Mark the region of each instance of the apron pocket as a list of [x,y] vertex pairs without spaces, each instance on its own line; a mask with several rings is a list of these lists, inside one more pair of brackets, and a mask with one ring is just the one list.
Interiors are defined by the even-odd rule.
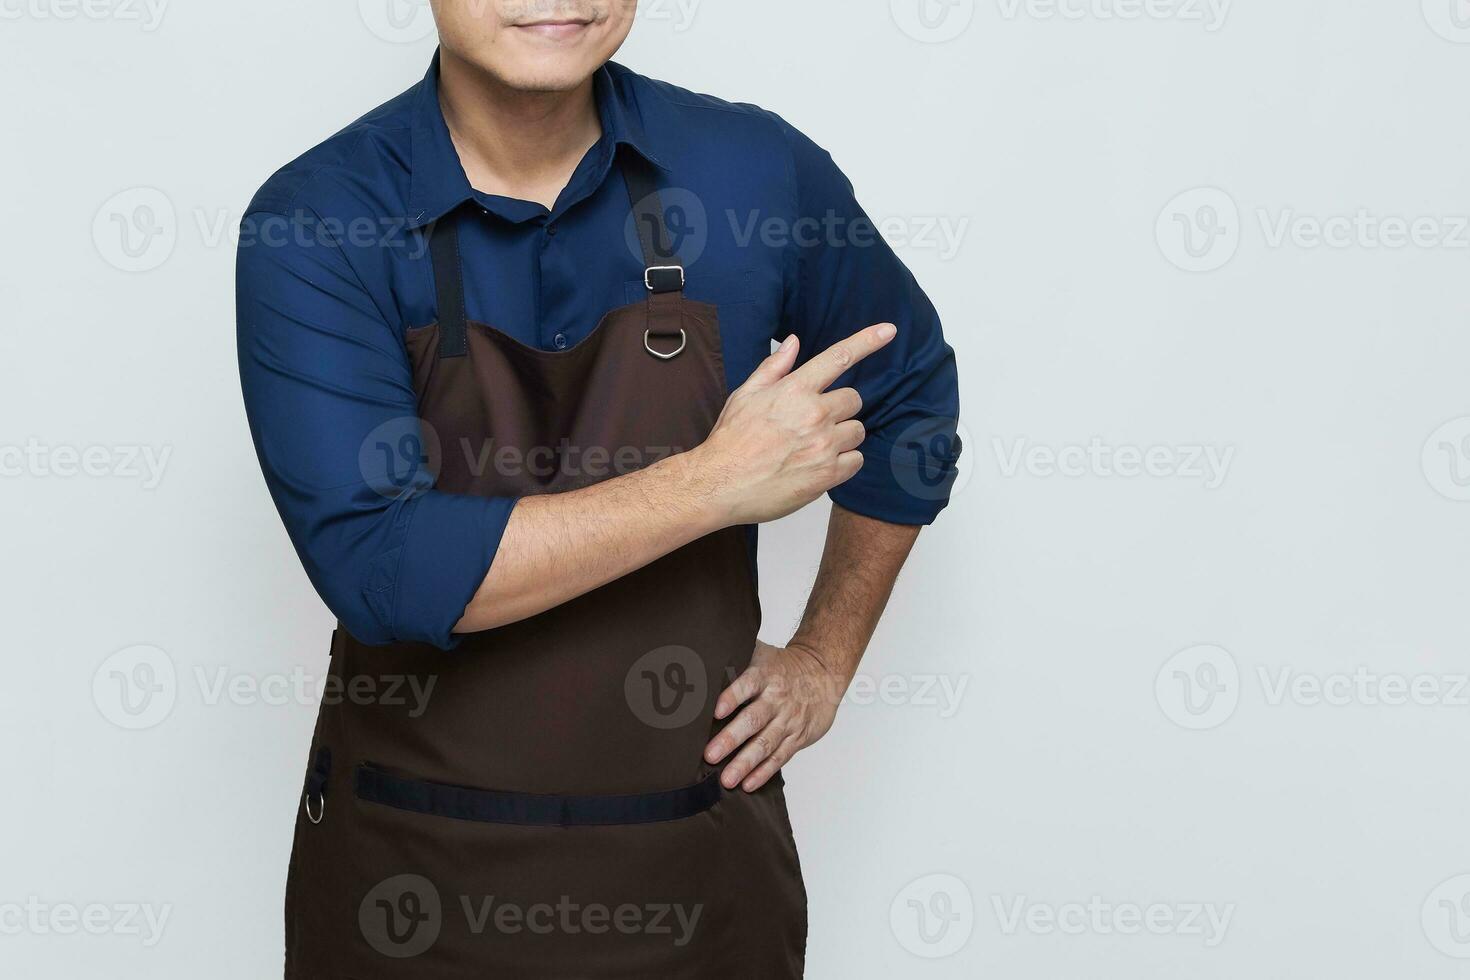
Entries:
[[726,869],[729,849],[718,777],[672,791],[624,796],[550,796],[483,790],[413,779],[367,763],[355,770],[353,812],[357,824],[358,916],[362,939],[352,973],[363,978],[412,975],[417,980],[447,980],[494,975],[567,979],[589,977],[719,978],[737,937],[737,892],[744,886]]
[[369,764],[357,767],[355,785],[358,799],[421,814],[488,823],[550,827],[611,826],[680,820],[710,809],[720,798],[721,788],[716,771],[699,783],[670,791],[640,794],[587,796],[549,795],[481,790],[406,778]]

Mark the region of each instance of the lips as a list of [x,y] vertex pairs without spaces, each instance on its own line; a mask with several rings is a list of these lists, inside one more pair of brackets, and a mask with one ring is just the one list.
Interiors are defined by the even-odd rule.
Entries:
[[548,20],[516,25],[520,29],[545,37],[553,39],[564,39],[574,37],[590,25],[590,21],[567,19],[563,20]]

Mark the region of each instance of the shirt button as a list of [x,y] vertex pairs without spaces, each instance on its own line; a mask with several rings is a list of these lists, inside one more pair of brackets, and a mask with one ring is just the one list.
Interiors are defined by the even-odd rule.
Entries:
[[563,350],[567,348],[568,344],[568,339],[564,333],[557,333],[553,339],[553,344],[557,350]]
[[557,225],[552,224],[547,226],[546,233],[548,237],[555,237],[558,231]]

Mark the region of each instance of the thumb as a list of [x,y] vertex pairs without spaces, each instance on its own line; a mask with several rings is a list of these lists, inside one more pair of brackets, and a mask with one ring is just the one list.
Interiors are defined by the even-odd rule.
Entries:
[[761,388],[771,385],[785,377],[793,369],[799,350],[799,338],[793,333],[783,341],[779,348],[762,361],[746,381],[745,386]]

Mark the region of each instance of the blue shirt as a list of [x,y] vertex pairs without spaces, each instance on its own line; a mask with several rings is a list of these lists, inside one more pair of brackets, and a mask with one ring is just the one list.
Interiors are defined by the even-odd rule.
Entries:
[[894,523],[927,524],[944,508],[958,451],[956,366],[932,305],[857,205],[850,185],[828,154],[771,112],[692,93],[609,63],[594,79],[602,137],[583,159],[553,207],[482,193],[469,186],[440,110],[437,56],[425,79],[281,169],[257,192],[242,223],[237,273],[238,355],[245,405],[267,485],[309,577],[343,626],[362,642],[420,641],[451,648],[453,628],[488,571],[515,501],[441,493],[427,482],[410,493],[380,493],[371,444],[418,415],[404,333],[437,318],[425,226],[469,201],[459,224],[468,316],[543,350],[565,349],[586,337],[605,312],[644,297],[643,265],[616,154],[639,153],[658,168],[670,230],[687,271],[687,296],[718,305],[728,386],[738,388],[778,338],[799,334],[803,359],[876,321],[897,323],[898,338],[837,382],[860,390],[867,433],[862,472],[830,493],[836,504]]

